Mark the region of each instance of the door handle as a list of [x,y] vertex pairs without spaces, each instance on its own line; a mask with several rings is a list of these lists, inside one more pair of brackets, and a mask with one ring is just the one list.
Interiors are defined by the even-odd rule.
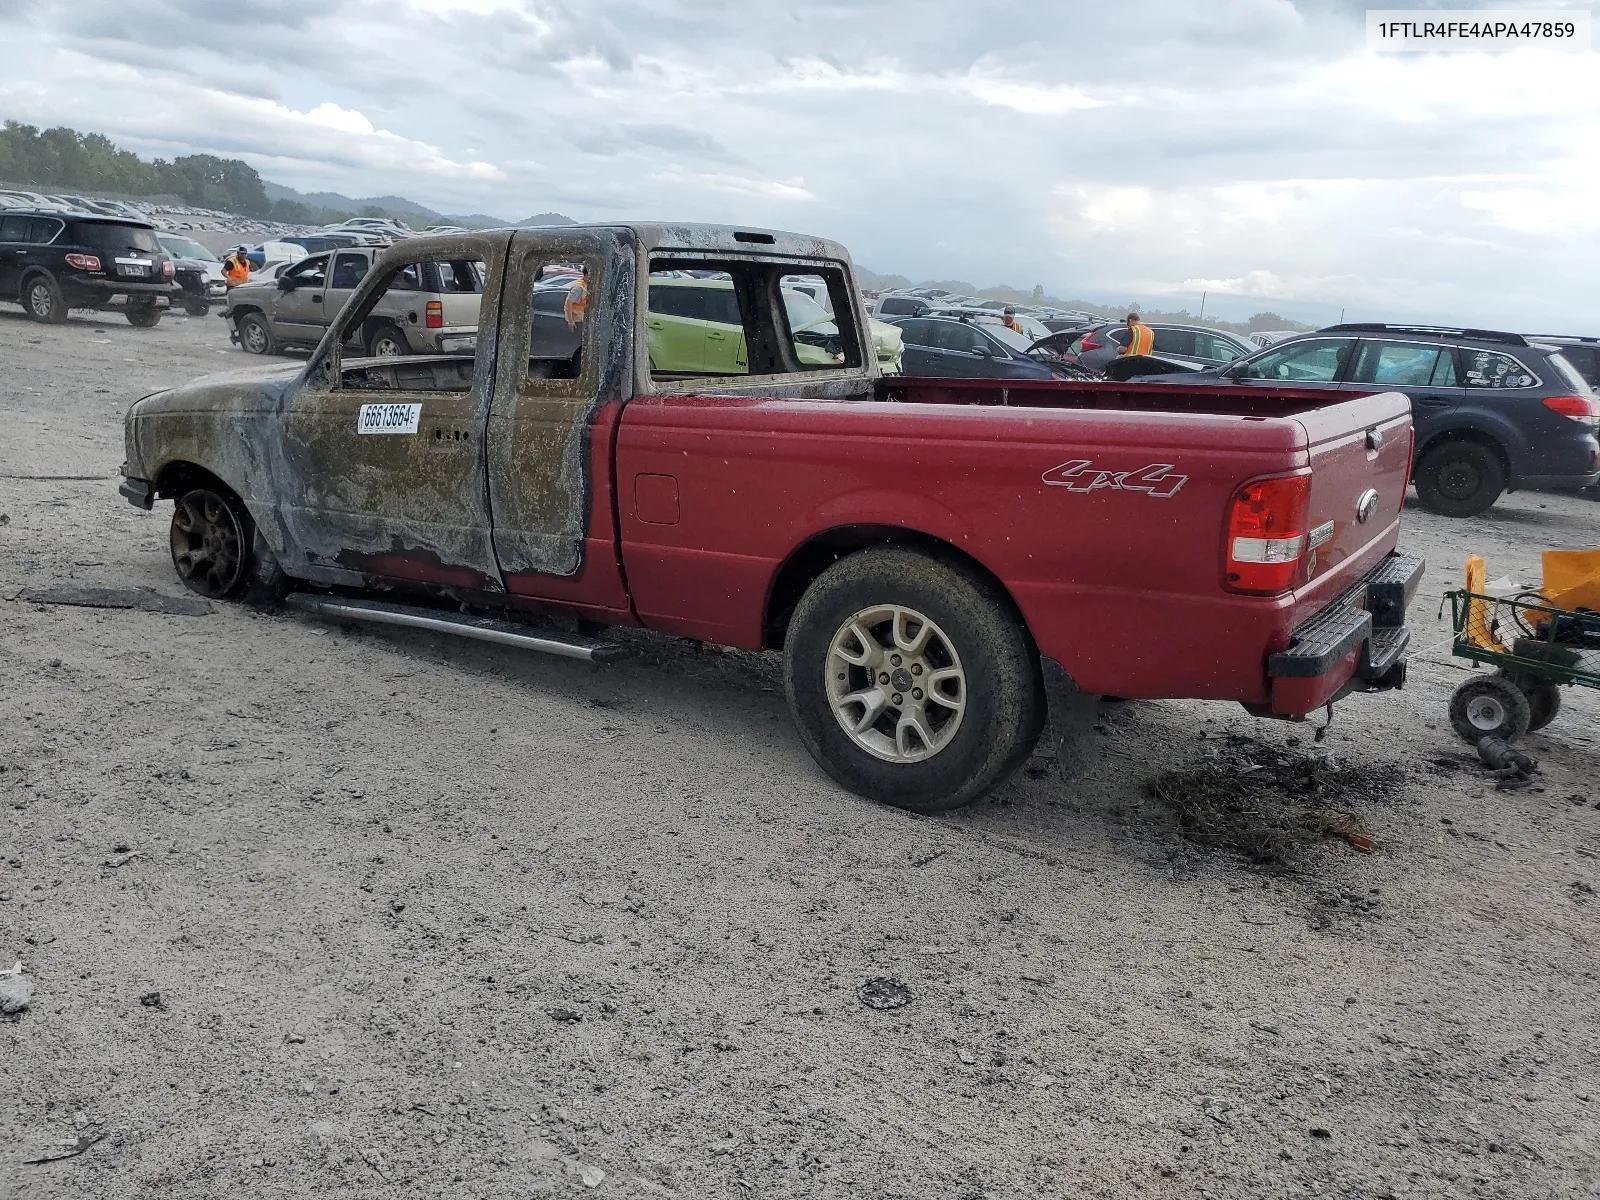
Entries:
[[312,302],[322,302],[323,298],[322,294],[318,294],[311,297]]
[[726,340],[726,335],[720,332],[714,331],[708,332],[708,338],[712,340]]
[[661,321],[652,319],[647,322],[648,328],[655,330],[659,330],[663,327]]
[[1447,398],[1433,397],[1417,397],[1415,402],[1422,406],[1433,408],[1440,408],[1448,406],[1453,402]]

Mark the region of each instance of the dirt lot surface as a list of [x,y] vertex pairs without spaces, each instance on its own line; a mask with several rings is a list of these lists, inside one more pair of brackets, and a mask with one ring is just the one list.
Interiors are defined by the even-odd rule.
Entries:
[[[1313,728],[1261,723],[1223,703],[1102,704],[1086,770],[1069,779],[1035,770],[969,811],[920,819],[845,795],[815,768],[792,733],[773,661],[646,638],[641,659],[605,670],[407,631],[354,631],[221,604],[206,616],[33,604],[24,590],[73,584],[183,594],[167,558],[168,503],[146,515],[116,495],[123,411],[138,394],[242,361],[218,319],[169,318],[153,331],[84,316],[47,328],[0,309],[0,970],[19,960],[35,987],[30,1009],[0,1020],[0,1196],[580,1196],[785,1197],[1594,1196],[1600,1188],[1600,1010],[1596,1004],[1600,766],[1596,693],[1568,690],[1564,714],[1524,745],[1543,765],[1531,789],[1499,792],[1448,730],[1444,705],[1467,668],[1449,660],[1438,598],[1473,549],[1499,574],[1536,575],[1539,548],[1596,544],[1600,504],[1570,496],[1513,495],[1477,522],[1408,514],[1404,545],[1432,563],[1413,614],[1419,652],[1407,691],[1344,702],[1323,743],[1347,763],[1402,772],[1399,792],[1360,813],[1376,853],[1330,839],[1288,873],[1190,843],[1143,784],[1158,771],[1197,762],[1231,730],[1284,747]],[[857,999],[863,980],[888,976],[910,988],[910,1004],[880,1012]]]

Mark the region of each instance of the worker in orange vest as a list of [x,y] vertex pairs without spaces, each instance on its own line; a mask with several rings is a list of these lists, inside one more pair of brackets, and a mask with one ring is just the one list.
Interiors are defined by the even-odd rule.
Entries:
[[563,305],[565,319],[569,330],[575,330],[577,326],[585,321],[588,295],[586,277],[580,275],[569,288]]
[[1126,318],[1126,323],[1130,336],[1128,344],[1122,348],[1119,355],[1130,356],[1145,355],[1150,353],[1153,347],[1153,331],[1141,321],[1138,313],[1129,313]]
[[250,270],[247,247],[240,245],[223,262],[224,277],[228,287],[235,287],[248,281]]

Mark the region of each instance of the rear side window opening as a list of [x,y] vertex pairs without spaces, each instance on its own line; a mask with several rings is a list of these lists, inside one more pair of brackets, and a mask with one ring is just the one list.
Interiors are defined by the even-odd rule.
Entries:
[[677,258],[661,255],[652,258],[647,303],[647,338],[652,379],[658,383],[701,378],[792,374],[811,371],[859,368],[864,360],[844,269],[839,264],[804,265],[751,258]]
[[88,246],[113,254],[136,252],[147,254],[163,253],[153,229],[109,223],[79,221],[74,223],[68,240],[74,243]]

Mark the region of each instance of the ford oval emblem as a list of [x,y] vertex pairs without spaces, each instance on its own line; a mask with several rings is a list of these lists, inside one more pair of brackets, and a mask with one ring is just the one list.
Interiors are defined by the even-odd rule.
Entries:
[[1368,489],[1358,499],[1356,509],[1357,521],[1364,524],[1369,521],[1376,511],[1379,503],[1379,492],[1375,489]]

